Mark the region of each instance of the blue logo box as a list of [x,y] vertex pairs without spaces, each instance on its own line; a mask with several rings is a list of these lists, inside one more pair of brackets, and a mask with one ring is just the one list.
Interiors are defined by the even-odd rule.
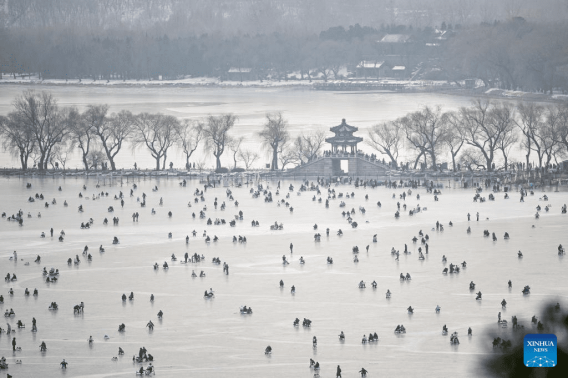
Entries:
[[524,338],[524,358],[525,366],[530,367],[553,367],[557,365],[557,337],[553,334],[527,334]]

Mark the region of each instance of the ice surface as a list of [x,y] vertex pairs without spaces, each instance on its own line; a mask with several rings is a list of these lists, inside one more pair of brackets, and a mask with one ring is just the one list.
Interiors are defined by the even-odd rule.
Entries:
[[[180,188],[177,179],[137,180],[138,189],[129,197],[132,182],[96,188],[96,178],[22,179],[1,177],[0,210],[10,215],[21,209],[24,213],[24,227],[2,219],[0,226],[0,274],[17,273],[18,281],[0,284],[4,300],[0,312],[13,307],[16,317],[6,320],[14,327],[19,318],[27,327],[14,333],[22,352],[12,353],[8,335],[0,335],[1,354],[6,356],[12,376],[131,376],[139,366],[130,360],[142,345],[154,356],[158,377],[312,377],[309,358],[321,362],[321,376],[333,376],[338,363],[346,376],[354,376],[364,366],[372,376],[480,377],[479,360],[492,351],[491,339],[483,336],[486,329],[501,333],[505,339],[512,330],[496,328],[498,311],[507,321],[514,314],[529,329],[531,318],[545,301],[554,300],[566,306],[566,261],[557,255],[557,244],[568,245],[566,230],[568,219],[559,209],[568,199],[567,193],[548,192],[549,201],[540,201],[540,190],[521,204],[515,191],[507,201],[500,192],[494,202],[474,203],[472,190],[444,189],[438,203],[421,188],[404,201],[390,198],[402,189],[335,187],[336,192],[355,192],[354,198],[343,198],[347,207],[339,208],[339,199],[332,200],[329,208],[311,199],[316,192],[290,193],[291,213],[287,207],[252,198],[248,188],[231,188],[239,208],[226,198],[225,188],[207,189],[204,202],[194,203],[195,180]],[[230,220],[242,209],[245,218],[235,226],[206,226],[206,219],[192,218],[206,204],[208,217]],[[421,230],[430,236],[427,260],[418,261],[417,245],[410,240]],[[172,253],[181,259],[185,252],[204,254],[207,261],[188,265],[169,261]],[[405,211],[397,221],[393,215],[399,202],[428,209],[411,217]],[[452,263],[469,263],[459,274],[443,275],[442,254]],[[59,282],[46,284],[40,270],[55,266],[61,273]],[[453,347],[441,332],[445,323],[451,332],[458,331],[461,344]],[[268,183],[276,201],[285,197],[290,181],[284,181],[278,196],[275,182]],[[354,208],[358,229],[352,229],[340,212]],[[375,331],[381,340],[376,344],[361,345],[362,335]],[[312,329],[291,326],[295,317],[312,319]],[[67,233],[63,244],[49,237],[49,228]],[[213,256],[230,265],[230,275],[223,275],[222,267],[210,263]],[[479,302],[467,286],[473,279],[484,298]],[[551,210],[534,219],[536,205],[552,204]],[[218,243],[205,244],[202,231],[220,238]],[[27,203],[28,196],[43,192],[46,200]],[[113,197],[121,189],[125,195],[124,210]],[[67,266],[66,260],[78,254],[82,261],[78,266]],[[313,223],[318,224],[322,242],[313,242]],[[408,332],[404,336],[392,333],[397,324],[404,324]],[[246,235],[248,244],[232,243],[232,235]],[[153,270],[152,264],[168,261],[170,270]],[[73,306],[85,301],[85,313],[73,315]],[[213,208],[214,197],[228,205],[225,211]],[[25,288],[40,290],[38,298],[24,296]],[[135,292],[135,301],[121,302],[121,294]],[[484,228],[497,234],[497,242],[482,236]],[[253,307],[253,315],[239,315],[241,305]],[[212,287],[216,298],[205,301],[202,293]],[[84,231],[78,226],[92,217],[95,225]],[[94,259],[89,263],[81,253],[86,244]],[[147,207],[141,208],[135,199],[147,193]],[[282,231],[270,231],[269,226],[276,221],[285,225]],[[109,197],[86,200],[94,193],[108,191]],[[359,263],[353,263],[352,246],[359,246]],[[206,278],[191,278],[191,270],[207,272]],[[480,213],[480,221],[467,221],[466,213]],[[402,252],[398,263],[390,253],[392,246]],[[65,373],[60,370],[58,363],[64,358],[70,363]],[[411,282],[400,282],[400,272],[412,274]],[[444,232],[431,231],[437,220],[445,226]],[[38,333],[31,333],[31,317],[37,318]],[[55,312],[47,310],[50,302],[56,301],[61,308]],[[38,352],[41,340],[47,342],[47,354]],[[531,295],[521,295],[522,286],[531,285]],[[119,346],[125,350],[125,355],[114,362]],[[263,354],[267,344],[274,348],[271,357]],[[140,212],[140,222],[132,222],[132,212]],[[145,326],[150,319],[156,324],[152,333]],[[116,332],[120,323],[126,323],[126,333]],[[112,216],[120,217],[120,226],[112,226]],[[18,252],[18,262],[8,260],[14,250]],[[334,257],[334,265],[326,265],[326,256]],[[343,330],[346,342],[340,343],[337,336]],[[318,340],[317,350],[311,347],[314,334]],[[402,254],[405,242],[413,254]],[[90,347],[86,341],[91,334],[96,341]],[[282,266],[282,255],[286,255],[290,265]],[[407,306],[415,307],[414,315],[407,315]],[[58,205],[43,207],[55,197]],[[110,244],[115,235],[121,240],[119,245]],[[504,311],[499,304],[504,297],[508,304]],[[159,309],[165,313],[162,321],[156,319]],[[357,285],[363,279],[368,287],[362,290]],[[102,255],[97,251],[101,243],[107,250]],[[467,338],[467,327],[473,328],[473,337]],[[393,294],[389,301],[384,296],[388,288]],[[260,227],[250,227],[253,219],[260,222]],[[510,240],[502,240],[505,230],[511,235]],[[360,205],[366,207],[366,215],[357,211]],[[375,291],[370,287],[373,279],[379,284]],[[290,255],[289,243],[294,243],[294,255]],[[524,259],[517,259],[518,249],[523,251]],[[296,295],[290,295],[290,286],[296,286]],[[103,217],[109,218],[110,225],[102,225]],[[39,253],[42,264],[32,262]],[[507,288],[507,280],[513,281],[512,291]],[[115,213],[107,213],[108,206],[114,206]],[[14,297],[7,295],[10,287],[14,288]],[[32,182],[32,189],[25,189],[26,182]],[[282,279],[286,286],[281,290],[278,283]],[[441,306],[440,314],[435,313],[436,304]],[[298,264],[301,255],[307,264]],[[81,203],[85,212],[76,211]],[[335,235],[340,227],[344,236]],[[379,242],[372,243],[374,233]]]

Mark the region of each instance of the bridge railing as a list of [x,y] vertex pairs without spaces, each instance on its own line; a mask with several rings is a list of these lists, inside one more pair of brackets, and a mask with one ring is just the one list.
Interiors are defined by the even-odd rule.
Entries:
[[313,164],[326,158],[358,158],[365,161],[383,166],[388,166],[388,164],[384,164],[381,160],[376,158],[369,155],[362,154],[348,153],[325,153],[324,155],[318,156],[312,160],[294,167],[296,168],[305,167],[305,166]]

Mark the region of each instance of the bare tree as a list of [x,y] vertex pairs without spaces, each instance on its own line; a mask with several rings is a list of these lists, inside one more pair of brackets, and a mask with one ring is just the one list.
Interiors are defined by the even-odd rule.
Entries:
[[297,160],[299,164],[303,164],[308,162],[310,160],[305,157],[305,149],[307,148],[304,144],[304,139],[303,141],[302,135],[300,135],[293,139],[291,146],[286,150],[291,153],[295,155]]
[[560,120],[559,118],[558,132],[555,136],[557,143],[562,144],[568,151],[568,103],[565,102],[557,105],[559,109],[559,113],[561,116]]
[[86,171],[89,170],[89,163],[88,158],[92,143],[96,137],[94,130],[100,129],[104,123],[109,106],[107,105],[88,105],[86,111],[81,116],[78,122],[75,123],[71,131],[72,141],[82,151],[82,160]]
[[[545,119],[537,135],[543,150],[543,155],[546,155],[546,162],[544,163],[544,167],[548,167],[553,157],[558,153],[560,153],[561,147],[560,142],[561,138],[558,136],[562,134],[562,130],[567,124],[568,118],[566,113],[564,107],[556,105],[547,107],[544,113]],[[542,161],[539,160],[539,167],[543,167]]]
[[255,161],[259,159],[259,154],[253,151],[247,150],[242,150],[239,152],[239,156],[245,165],[245,169],[248,170],[251,168]]
[[229,142],[227,144],[228,148],[229,148],[233,155],[233,160],[234,164],[233,169],[237,169],[237,158],[239,155],[241,145],[244,139],[242,136],[238,138],[230,138]]
[[445,138],[445,142],[449,149],[452,159],[453,172],[457,172],[456,157],[461,149],[465,142],[464,137],[464,124],[460,114],[456,112],[449,112],[444,114],[444,121],[447,122],[447,126]]
[[224,151],[227,143],[230,139],[228,132],[234,125],[238,118],[232,114],[226,114],[219,116],[209,116],[206,124],[203,129],[203,134],[205,142],[205,150],[212,152],[216,159],[216,169],[221,168],[220,158]]
[[406,135],[407,140],[420,152],[415,163],[415,168],[421,155],[430,156],[433,169],[437,171],[437,157],[445,139],[446,128],[446,124],[442,119],[441,107],[432,108],[425,106],[422,110],[410,114],[399,120]]
[[520,120],[517,124],[526,138],[523,142],[529,151],[527,154],[527,170],[529,166],[528,154],[533,151],[537,154],[538,160],[538,167],[542,168],[544,159],[546,154],[546,161],[543,166],[548,166],[553,156],[558,151],[561,138],[562,129],[566,119],[566,115],[563,106],[554,106],[544,107],[532,103],[528,104],[519,104],[518,107],[520,116]]
[[399,150],[402,144],[402,131],[398,122],[384,122],[373,126],[368,133],[370,139],[365,142],[380,154],[387,155],[391,160],[392,164],[395,169],[398,165],[397,161],[399,153]]
[[38,166],[39,170],[45,170],[51,157],[51,151],[57,144],[65,142],[70,133],[69,120],[70,122],[70,110],[64,108],[60,109],[57,104],[56,100],[51,93],[45,92],[37,93],[33,90],[23,91],[23,93],[15,99],[14,105],[18,120],[23,128],[29,129],[35,140],[35,144],[38,150],[39,157]]
[[496,113],[501,107],[505,113],[512,112],[510,105],[503,104],[499,105],[488,101],[477,100],[472,108],[461,108],[461,115],[464,122],[464,136],[467,144],[477,149],[483,156],[485,160],[485,166],[488,171],[493,171],[495,153],[499,147],[501,140],[509,131],[511,125],[507,122],[503,123],[499,121],[498,116],[496,119]]
[[267,120],[262,129],[258,134],[262,141],[262,144],[264,148],[273,150],[272,151],[271,170],[278,170],[278,154],[280,145],[285,144],[290,138],[287,128],[288,124],[286,120],[282,116],[281,112],[273,114],[266,114]]
[[297,137],[294,141],[294,149],[298,157],[298,160],[305,163],[311,161],[316,158],[318,154],[321,150],[325,142],[325,130],[321,129],[313,131],[307,133],[303,133]]
[[492,113],[492,121],[496,129],[501,130],[501,136],[498,140],[497,145],[497,149],[501,150],[504,161],[504,168],[506,172],[508,169],[508,156],[513,145],[518,141],[518,137],[514,121],[515,115],[514,107],[504,104],[503,105],[494,109]]
[[461,155],[459,160],[462,166],[463,166],[470,171],[473,171],[474,168],[487,170],[486,164],[486,160],[483,154],[479,150],[471,147],[465,149]]
[[177,142],[182,151],[185,156],[186,160],[186,169],[189,169],[189,160],[192,155],[197,148],[199,144],[203,137],[203,123],[196,121],[184,120],[180,125],[180,126],[177,130]]
[[65,171],[67,161],[68,161],[73,149],[73,143],[65,144],[59,144],[53,148],[50,160],[50,164],[51,164],[53,168],[57,168],[60,166]]
[[200,161],[196,163],[196,167],[200,172],[204,170],[206,164],[204,160]]
[[545,108],[533,102],[527,103],[519,103],[517,106],[518,116],[515,122],[518,127],[521,131],[524,137],[522,144],[526,149],[526,166],[528,171],[530,168],[530,153],[535,147],[538,155],[539,154],[540,146],[535,146],[533,147],[532,142],[534,139],[534,134],[541,126],[544,109]]
[[94,134],[100,139],[103,149],[111,166],[111,171],[116,171],[116,165],[114,159],[121,149],[124,142],[132,135],[134,128],[134,117],[130,111],[123,110],[118,113],[114,113],[107,117],[101,125],[97,123],[93,130]]
[[349,46],[336,41],[326,40],[321,43],[318,47],[317,54],[321,57],[319,60],[319,72],[324,76],[324,80],[327,81],[332,72],[335,80],[339,80],[340,78],[339,72],[343,64],[345,64],[345,56],[350,55],[348,51],[344,51],[344,47]]
[[133,149],[143,144],[149,149],[152,156],[156,161],[156,170],[160,170],[160,162],[162,161],[162,169],[165,169],[168,149],[173,146],[176,140],[177,130],[179,126],[179,122],[176,117],[164,115],[160,113],[155,114],[145,113],[141,113],[135,117],[134,127],[135,129],[132,140]]
[[28,166],[28,162],[35,148],[35,140],[31,131],[31,129],[18,119],[18,112],[11,112],[5,117],[0,115],[0,135],[2,138],[2,146],[12,154],[19,157],[22,170],[27,170]]
[[298,157],[298,153],[294,149],[290,140],[289,140],[284,143],[280,144],[278,148],[278,156],[280,164],[281,170],[285,169],[286,165],[291,164],[298,164],[302,161]]
[[100,165],[102,169],[102,167],[106,156],[104,152],[99,150],[92,150],[87,157],[88,163],[90,168],[97,170],[98,166]]

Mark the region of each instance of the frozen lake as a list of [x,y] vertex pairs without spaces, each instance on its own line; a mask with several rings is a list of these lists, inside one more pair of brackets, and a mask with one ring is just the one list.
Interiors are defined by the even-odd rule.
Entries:
[[[0,85],[0,114],[5,114],[13,110],[12,101],[25,90],[49,91],[58,99],[61,106],[75,106],[81,110],[90,104],[109,104],[111,113],[125,109],[137,114],[143,112],[159,112],[185,119],[202,119],[210,115],[233,113],[238,116],[239,120],[230,134],[237,137],[244,136],[243,148],[258,151],[260,142],[256,134],[265,122],[266,113],[281,111],[289,122],[291,136],[295,137],[303,131],[322,128],[328,131],[330,127],[339,125],[343,117],[350,124],[359,128],[359,136],[366,137],[368,128],[378,123],[398,118],[427,105],[431,106],[442,105],[444,110],[454,110],[462,106],[470,106],[472,98],[431,93],[353,92],[341,92],[321,91],[298,88],[207,88],[145,87],[127,87],[121,88],[37,85]],[[117,167],[132,168],[134,160],[142,168],[155,168],[155,163],[146,149],[132,151],[127,145],[117,157]],[[168,160],[174,162],[175,167],[183,167],[186,163],[181,153],[174,149],[168,155]],[[19,166],[18,160],[1,151],[0,156],[0,166]],[[191,160],[195,163],[206,159],[208,167],[213,165],[213,161],[203,153],[201,146]],[[222,157],[222,164],[232,167],[232,157],[229,150]],[[69,168],[82,167],[79,153],[68,164]],[[270,161],[263,156],[256,164],[262,166]],[[358,147],[371,153],[371,148],[362,143]]]
[[[559,211],[568,200],[567,192],[548,192],[549,200],[543,202],[541,189],[521,203],[515,190],[507,201],[497,192],[495,202],[472,203],[473,190],[445,189],[437,202],[423,189],[417,189],[404,201],[397,198],[403,189],[364,188],[347,185],[332,187],[338,193],[354,193],[354,197],[330,200],[330,207],[311,199],[317,192],[296,193],[301,182],[293,182],[296,190],[288,192],[289,181],[283,181],[279,196],[274,181],[268,184],[276,202],[268,203],[249,194],[250,187],[230,188],[239,204],[238,208],[226,197],[225,188],[207,189],[204,202],[194,203],[195,181],[182,188],[176,179],[138,181],[133,197],[128,196],[132,183],[96,188],[97,179],[69,178],[43,179],[0,178],[2,211],[10,215],[21,209],[25,215],[23,228],[3,218],[0,228],[0,274],[17,273],[17,282],[2,282],[0,312],[13,307],[17,316],[5,319],[14,328],[20,318],[27,326],[14,334],[22,351],[11,354],[11,337],[0,335],[0,350],[10,364],[8,372],[15,377],[106,376],[133,376],[138,366],[131,358],[143,346],[153,355],[158,377],[314,377],[308,359],[320,361],[322,377],[334,377],[337,364],[341,365],[344,377],[357,377],[362,366],[370,372],[368,376],[479,377],[478,362],[492,351],[487,331],[501,332],[506,339],[512,330],[497,328],[497,315],[500,310],[505,320],[516,314],[520,323],[530,328],[530,316],[539,314],[542,303],[553,300],[567,306],[566,260],[557,254],[558,244],[568,245],[568,218]],[[233,228],[228,225],[208,226],[197,214],[206,205],[206,218],[231,220],[242,209],[245,218]],[[410,240],[421,230],[429,236],[429,253],[424,261],[418,260],[417,245]],[[172,252],[180,259],[186,252],[206,255],[205,262],[184,264],[169,261]],[[393,217],[399,202],[413,208],[419,204],[428,210],[410,216],[404,210],[399,220]],[[45,283],[42,268],[58,268],[61,273],[58,283]],[[461,344],[453,347],[441,332],[443,325],[459,333]],[[442,268],[466,260],[468,266],[458,274],[442,275]],[[354,208],[359,227],[353,230],[340,212]],[[292,327],[295,317],[312,319],[312,328]],[[229,276],[210,261],[214,256],[230,265]],[[376,331],[380,342],[362,345],[361,337]],[[484,295],[480,302],[468,288],[471,280]],[[289,194],[294,211],[275,203]],[[550,204],[550,212],[541,211],[541,219],[535,219],[536,206]],[[85,302],[85,313],[73,315],[73,305]],[[246,235],[248,243],[232,243],[232,235]],[[241,315],[238,310],[244,304],[254,310],[253,315]],[[34,193],[43,193],[45,201],[26,202]],[[136,299],[122,303],[121,294],[133,291]],[[285,225],[282,231],[271,231],[268,226],[276,221]],[[404,336],[392,333],[399,323],[408,329]],[[204,231],[220,240],[206,244],[202,236]],[[68,266],[66,260],[79,254],[81,264]],[[124,209],[114,197],[121,189],[125,196]],[[38,297],[24,296],[25,288],[40,290]],[[359,263],[353,263],[352,246],[359,246]],[[318,223],[321,241],[314,242],[313,224]],[[498,235],[497,242],[482,236],[485,229]],[[79,229],[79,224],[94,218],[92,229]],[[202,293],[212,287],[216,298],[205,300]],[[89,263],[81,253],[86,244],[93,258]],[[136,199],[147,193],[147,206],[142,209]],[[206,278],[191,278],[191,270],[206,272]],[[227,204],[226,210],[214,209],[214,199]],[[412,281],[399,281],[400,272],[412,274]],[[31,333],[31,318],[37,318],[38,333]],[[70,363],[66,372],[58,368],[63,357]],[[401,251],[399,262],[390,253],[392,246]],[[169,270],[151,268],[166,261],[170,264]],[[60,305],[59,311],[47,310],[52,300]],[[91,195],[105,191],[110,195],[93,200]],[[432,230],[438,220],[445,226],[445,231]],[[56,240],[60,230],[66,230],[65,242]],[[521,289],[530,284],[531,294],[523,297]],[[263,353],[267,344],[274,348],[271,357]],[[126,354],[112,362],[120,346]],[[42,355],[38,347],[45,340],[48,350]],[[150,319],[156,326],[151,333],[145,326]],[[343,344],[336,337],[342,330],[347,337]],[[14,250],[18,252],[18,262],[8,260]],[[132,222],[132,212],[140,212],[139,222]],[[116,331],[120,323],[127,325],[124,334]],[[120,218],[119,226],[111,225],[114,215]],[[317,349],[312,348],[312,337],[319,339]],[[357,288],[360,280],[365,280],[367,289]],[[115,235],[121,240],[119,245],[110,244]],[[327,256],[333,257],[334,265],[325,264]],[[405,242],[412,254],[402,254]],[[251,227],[251,220],[258,220],[261,227]],[[413,316],[406,313],[408,305],[415,309]],[[90,347],[86,340],[91,334],[95,341]],[[517,250],[522,250],[525,258],[517,259]],[[165,313],[162,321],[156,317],[161,309]],[[55,237],[49,238],[50,226],[55,229]],[[384,297],[388,288],[393,294],[389,300]],[[500,306],[503,299],[509,304],[504,311]],[[468,326],[473,329],[473,337],[467,337]],[[43,207],[55,197],[57,204]],[[42,264],[32,262],[39,253]],[[365,215],[358,211],[360,205],[367,209]],[[284,254],[291,264],[281,264]],[[375,291],[371,286],[373,279],[379,284]],[[115,213],[107,213],[108,206],[114,206]],[[290,254],[289,243],[294,243],[294,253]],[[290,293],[290,286],[296,286],[295,296]],[[97,252],[102,243],[107,252]],[[324,203],[328,190],[322,190]],[[306,265],[298,264],[302,255]],[[512,238],[503,240],[506,231]],[[342,199],[347,207],[338,207]],[[379,242],[371,242],[375,233]],[[442,254],[449,260],[443,265]]]

